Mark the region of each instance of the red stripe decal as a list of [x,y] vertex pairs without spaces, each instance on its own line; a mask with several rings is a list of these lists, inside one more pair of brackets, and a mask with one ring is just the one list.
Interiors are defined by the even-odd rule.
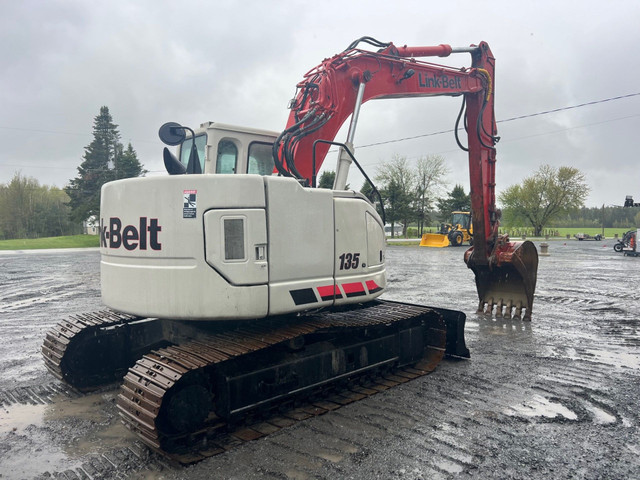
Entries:
[[365,291],[364,286],[361,282],[357,282],[351,283],[341,285],[347,297],[366,295]]
[[370,293],[374,293],[383,289],[372,280],[367,280],[366,283],[367,289],[368,289]]
[[318,293],[319,293],[321,297],[333,297],[334,295],[339,296],[340,296],[340,290],[337,285],[328,285],[324,287],[318,287]]
[[342,295],[337,285],[329,285],[325,286],[317,287],[318,292],[323,300],[327,299],[331,299],[335,296],[337,298],[342,298]]

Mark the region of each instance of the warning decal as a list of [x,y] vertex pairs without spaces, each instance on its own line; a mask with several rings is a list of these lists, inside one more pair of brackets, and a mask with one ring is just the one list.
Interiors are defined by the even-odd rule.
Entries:
[[183,218],[196,218],[197,202],[197,190],[183,190]]

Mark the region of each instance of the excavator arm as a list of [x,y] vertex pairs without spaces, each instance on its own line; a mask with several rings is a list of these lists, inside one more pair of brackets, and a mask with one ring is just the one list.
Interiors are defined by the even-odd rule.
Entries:
[[[457,143],[469,153],[469,169],[474,231],[474,246],[465,253],[465,262],[474,271],[480,301],[478,310],[491,313],[495,305],[497,316],[520,316],[524,310],[524,318],[530,319],[537,273],[537,252],[532,242],[510,242],[508,237],[498,235],[500,213],[495,206],[495,175],[497,132],[494,110],[495,61],[488,45],[484,41],[476,46],[456,48],[446,45],[418,47],[397,47],[391,43],[381,43],[368,36],[353,43],[343,52],[325,60],[307,73],[298,85],[286,127],[274,145],[274,156],[277,170],[283,175],[295,177],[307,184],[312,184],[330,147],[328,143],[315,143],[320,140],[333,140],[349,116],[352,116],[346,147],[351,150],[354,131],[361,104],[372,99],[441,96],[464,96],[463,105],[455,127]],[[418,57],[447,57],[453,53],[470,53],[472,65],[458,68],[421,61]],[[344,188],[349,161],[342,153],[334,188]],[[464,147],[457,136],[463,113],[468,145]],[[363,41],[380,49],[374,53],[357,47]]]

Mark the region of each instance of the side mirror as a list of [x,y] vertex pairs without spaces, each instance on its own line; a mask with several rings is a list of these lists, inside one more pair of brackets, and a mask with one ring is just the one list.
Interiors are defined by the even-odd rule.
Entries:
[[186,136],[185,129],[186,128],[175,122],[167,122],[161,126],[158,133],[161,140],[164,144],[171,146],[175,146],[181,144],[184,140]]

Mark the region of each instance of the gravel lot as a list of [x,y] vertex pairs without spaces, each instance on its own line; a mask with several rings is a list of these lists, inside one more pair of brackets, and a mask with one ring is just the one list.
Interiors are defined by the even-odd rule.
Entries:
[[77,395],[46,373],[39,351],[45,332],[67,314],[101,309],[99,286],[99,254],[96,250],[0,253],[0,473],[3,479],[43,478],[268,479],[370,479],[509,478],[526,479],[571,478],[640,478],[640,416],[637,405],[640,394],[640,258],[625,257],[612,251],[613,242],[550,241],[550,257],[541,257],[532,323],[476,316],[476,295],[472,272],[464,265],[461,248],[434,249],[390,246],[387,253],[389,287],[383,298],[463,310],[467,315],[466,337],[473,358],[467,361],[444,360],[435,372],[319,417],[312,418],[189,467],[174,466],[146,449],[119,423],[115,406],[116,387],[89,395]]

